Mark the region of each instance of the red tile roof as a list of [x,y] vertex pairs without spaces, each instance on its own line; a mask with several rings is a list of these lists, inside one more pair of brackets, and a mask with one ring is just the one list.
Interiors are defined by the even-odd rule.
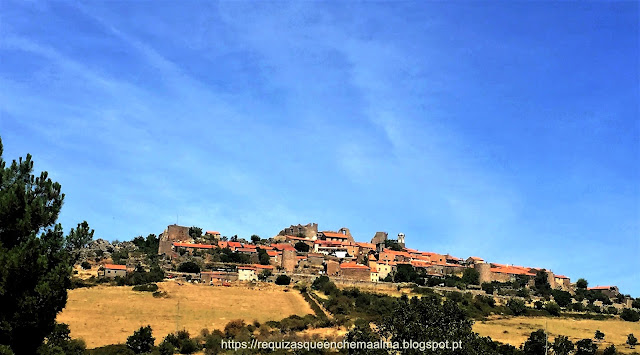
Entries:
[[508,267],[502,267],[490,268],[491,272],[509,274],[518,275],[535,276],[535,274],[529,272],[526,268],[510,266],[506,266]]
[[361,248],[376,249],[376,246],[373,244],[371,243],[359,242],[354,243]]
[[278,252],[273,250],[267,250],[266,252],[270,257],[277,256],[278,254]]
[[474,260],[477,261],[483,261],[485,260],[479,257],[474,256],[470,256],[468,259]]
[[126,265],[109,264],[105,264],[104,267],[105,269],[120,270],[126,270]]
[[205,235],[206,234],[215,235],[220,235],[220,232],[214,231],[206,231]]
[[252,266],[257,269],[262,269],[271,270],[275,268],[271,265],[267,265],[255,264]]
[[279,250],[290,250],[294,251],[296,250],[291,244],[285,243],[281,243],[283,244],[272,244],[271,246],[276,249]]
[[348,239],[348,236],[344,234],[340,233],[331,232],[327,231],[320,232],[327,237],[333,238],[337,238]]
[[564,279],[569,279],[569,278],[563,275],[554,275],[555,278]]
[[242,244],[240,242],[236,242],[230,241],[229,240],[228,245],[231,248],[238,248],[242,247]]
[[348,263],[344,263],[340,264],[340,268],[343,269],[370,269],[368,266],[360,264],[358,264],[354,262],[346,262]]
[[175,247],[196,248],[194,249],[211,249],[216,248],[216,246],[208,244],[200,244],[188,243],[174,242],[173,245]]

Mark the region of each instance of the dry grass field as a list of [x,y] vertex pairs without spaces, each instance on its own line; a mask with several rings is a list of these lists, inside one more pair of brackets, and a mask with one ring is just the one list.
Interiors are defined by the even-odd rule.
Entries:
[[[564,335],[574,342],[581,339],[588,338],[593,339],[596,330],[602,331],[605,335],[605,340],[598,346],[601,350],[613,343],[620,352],[627,353],[633,352],[626,345],[627,335],[632,333],[638,338],[640,334],[640,322],[627,322],[619,319],[613,320],[582,320],[567,318],[533,317],[511,317],[490,320],[483,322],[476,322],[473,327],[474,331],[483,336],[489,336],[494,340],[518,346],[526,341],[530,333],[539,329],[544,329],[546,324],[551,341],[558,335]],[[640,351],[638,347],[633,351]]]
[[58,321],[69,324],[72,337],[85,339],[88,348],[125,342],[127,337],[141,326],[150,325],[158,342],[167,334],[180,329],[185,329],[196,336],[203,328],[214,329],[221,329],[232,319],[243,319],[248,322],[257,321],[279,320],[293,314],[304,315],[313,312],[300,293],[294,290],[286,292],[280,287],[273,286],[259,290],[240,286],[235,287],[216,287],[187,284],[180,285],[174,282],[164,282],[158,284],[161,290],[168,292],[169,298],[154,298],[150,292],[133,292],[130,287],[101,286],[70,290],[66,308],[58,317]]

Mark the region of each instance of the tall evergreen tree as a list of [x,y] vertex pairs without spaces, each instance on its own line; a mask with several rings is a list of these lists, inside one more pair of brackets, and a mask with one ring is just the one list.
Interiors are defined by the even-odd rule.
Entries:
[[33,163],[28,153],[25,159],[14,160],[9,167],[3,159],[2,143],[0,139],[0,345],[6,345],[16,354],[34,354],[45,338],[54,328],[56,315],[65,307],[67,298],[67,289],[70,285],[71,268],[69,264],[69,256],[65,249],[65,240],[61,225],[56,223],[64,198],[60,184],[51,180],[46,172],[41,172],[39,177],[32,175]]

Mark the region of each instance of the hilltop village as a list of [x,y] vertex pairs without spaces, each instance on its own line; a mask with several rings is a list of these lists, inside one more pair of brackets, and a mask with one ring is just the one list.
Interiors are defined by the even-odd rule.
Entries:
[[[377,232],[369,242],[355,241],[348,228],[341,228],[336,231],[319,231],[316,222],[304,225],[292,225],[282,230],[274,237],[265,240],[253,235],[250,241],[236,237],[224,237],[217,231],[203,231],[199,228],[170,225],[160,234],[158,252],[160,264],[170,278],[186,278],[191,282],[213,285],[224,285],[230,282],[238,282],[274,280],[277,275],[287,275],[294,282],[303,280],[311,281],[319,275],[326,275],[337,283],[355,286],[381,287],[385,284],[391,286],[400,282],[413,282],[421,286],[463,287],[468,290],[475,289],[493,293],[494,285],[502,291],[512,289],[511,293],[505,291],[504,295],[515,294],[516,287],[526,291],[535,287],[537,278],[543,278],[551,290],[560,290],[575,296],[577,287],[568,277],[546,269],[493,263],[477,256],[461,257],[428,251],[421,251],[405,247],[405,234],[399,233],[396,239],[391,239],[387,232]],[[611,305],[610,298],[620,308],[631,307],[633,299],[620,293],[616,286],[597,286],[588,289],[600,295],[595,304],[599,306]],[[100,271],[102,276],[113,278],[126,275],[134,266],[107,264]],[[199,266],[197,270],[181,270],[178,266],[188,261]]]

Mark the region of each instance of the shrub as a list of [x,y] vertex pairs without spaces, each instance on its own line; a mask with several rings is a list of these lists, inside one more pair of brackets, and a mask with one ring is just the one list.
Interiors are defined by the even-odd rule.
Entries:
[[153,284],[149,284],[137,285],[132,288],[133,291],[148,292],[154,292],[158,291],[158,287],[157,284],[151,283]]
[[180,353],[183,354],[191,354],[199,350],[198,344],[192,339],[185,339],[184,341],[183,339],[180,349]]
[[83,261],[81,264],[82,269],[86,270],[91,268],[91,264],[86,261]]
[[129,336],[126,343],[127,347],[133,351],[134,353],[139,354],[150,352],[154,345],[155,339],[152,335],[152,330],[150,326],[148,326],[140,328],[133,333],[133,335]]
[[322,289],[322,288],[326,283],[330,282],[330,278],[325,275],[324,275],[317,277],[312,283],[311,288],[318,290]]
[[554,316],[559,316],[560,314],[560,307],[557,303],[553,302],[548,302],[545,306],[545,310],[550,314]]
[[632,322],[636,322],[640,320],[640,313],[631,309],[625,308],[621,313],[620,315],[623,320]]
[[512,298],[507,302],[507,306],[515,316],[526,314],[526,308],[525,303],[521,300],[516,298]]
[[595,354],[597,349],[597,345],[593,343],[594,342],[590,339],[583,339],[576,342],[576,355],[591,355]]
[[615,355],[617,354],[615,346],[613,344],[604,349],[603,355]]
[[261,281],[266,281],[272,274],[271,270],[264,270],[258,275],[258,279]]
[[309,246],[307,243],[300,241],[294,245],[296,251],[301,252],[309,252],[310,247]]
[[488,294],[493,294],[494,292],[494,287],[492,283],[484,282],[481,286],[482,290],[483,290]]
[[175,346],[170,343],[166,341],[163,341],[158,348],[158,351],[160,355],[172,355],[174,354],[176,350]]
[[181,272],[190,273],[199,273],[200,269],[199,265],[192,261],[186,261],[188,262],[184,262],[179,265],[177,271]]
[[285,275],[279,275],[276,279],[275,283],[278,285],[289,285],[291,281],[291,279],[289,276]]
[[535,301],[534,304],[534,308],[538,310],[542,310],[544,305],[543,302],[539,301]]
[[465,284],[479,285],[479,273],[476,269],[470,268],[466,268],[463,273],[462,280]]
[[135,353],[124,344],[117,344],[115,345],[109,345],[98,348],[91,349],[89,352],[92,355],[134,355]]

